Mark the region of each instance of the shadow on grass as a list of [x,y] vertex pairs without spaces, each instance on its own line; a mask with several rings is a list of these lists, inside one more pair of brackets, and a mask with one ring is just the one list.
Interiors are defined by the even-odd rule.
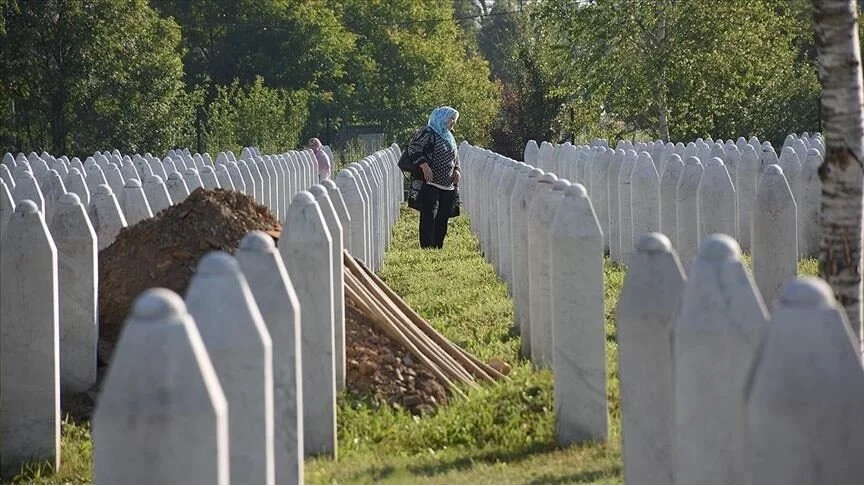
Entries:
[[464,471],[473,468],[476,463],[494,464],[504,462],[521,461],[527,459],[532,455],[546,453],[558,450],[557,445],[550,443],[536,444],[521,449],[508,451],[494,450],[481,451],[437,464],[420,466],[409,466],[409,471],[417,475],[430,476],[434,476],[454,471]]
[[537,477],[528,484],[580,484],[584,483],[593,484],[599,483],[601,479],[612,477],[619,476],[621,472],[621,466],[613,466],[606,469],[601,469],[581,472],[573,474],[561,475],[552,475],[548,474]]

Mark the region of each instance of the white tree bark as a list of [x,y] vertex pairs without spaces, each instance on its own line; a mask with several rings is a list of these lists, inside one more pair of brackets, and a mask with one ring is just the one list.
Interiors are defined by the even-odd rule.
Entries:
[[821,238],[819,256],[819,273],[831,286],[839,302],[845,309],[853,330],[860,339],[864,339],[864,328],[862,324],[862,203],[862,188],[864,144],[864,95],[862,91],[861,57],[857,29],[858,18],[856,0],[813,0],[814,25],[819,63],[819,76],[822,87],[822,106],[826,155],[823,165],[818,169],[822,184],[821,221]]

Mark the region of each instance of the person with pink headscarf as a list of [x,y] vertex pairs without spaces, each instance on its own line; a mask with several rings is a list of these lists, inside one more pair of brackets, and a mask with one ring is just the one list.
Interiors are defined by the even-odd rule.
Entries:
[[319,182],[329,178],[331,173],[331,160],[324,148],[319,139],[315,138],[311,138],[308,142],[308,146],[313,152],[316,158],[318,166]]

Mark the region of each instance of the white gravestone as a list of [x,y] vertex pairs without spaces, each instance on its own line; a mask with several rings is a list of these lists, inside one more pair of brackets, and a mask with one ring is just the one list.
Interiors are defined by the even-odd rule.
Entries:
[[761,170],[761,163],[753,145],[747,144],[742,152],[737,172],[735,184],[738,208],[739,230],[739,240],[742,250],[748,253],[751,249],[751,231],[753,212],[756,197],[758,176]]
[[94,484],[229,484],[229,451],[228,406],[221,386],[194,321],[179,296],[167,289],[148,289],[137,298],[117,343],[117,349],[103,384],[92,422]]
[[15,204],[10,191],[9,191],[5,182],[0,179],[0,241],[2,241],[4,234],[15,208]]
[[207,254],[200,261],[187,289],[185,300],[189,312],[194,319],[225,395],[229,407],[230,475],[232,484],[274,484],[274,463],[273,436],[274,432],[272,346],[270,337],[254,298],[235,259],[226,253],[213,251]]
[[278,219],[284,210],[279,203],[280,199],[284,202],[281,198],[282,183],[280,181],[281,174],[276,166],[273,162],[270,156],[265,156],[260,159],[263,163],[264,167],[268,170],[270,178],[271,210]]
[[342,228],[343,238],[343,244],[346,250],[351,251],[351,228],[352,220],[340,189],[332,179],[328,178],[321,183],[327,190],[333,205],[339,217],[340,224]]
[[639,241],[643,235],[659,231],[660,227],[660,178],[651,156],[648,152],[643,151],[638,157],[631,176],[631,207],[633,234],[634,241],[630,242],[630,246],[635,248],[635,243]]
[[66,189],[62,179],[59,173],[53,169],[49,169],[43,177],[40,191],[44,198],[45,207],[44,216],[45,222],[50,222],[53,216],[59,198],[66,193]]
[[627,484],[673,484],[673,428],[674,424],[673,361],[671,335],[674,317],[679,305],[685,281],[684,271],[669,240],[665,235],[656,233],[643,236],[637,244],[637,252],[631,260],[616,312],[621,407],[624,477]]
[[698,198],[700,230],[699,239],[715,233],[725,234],[737,239],[737,218],[736,195],[733,183],[722,160],[716,157],[711,157],[704,166],[704,171],[698,187]]
[[124,178],[116,164],[109,163],[103,172],[105,176],[107,183],[115,194],[119,194],[121,193],[125,183],[129,178]]
[[143,190],[148,203],[154,216],[164,209],[170,207],[172,203],[171,198],[165,185],[160,176],[156,175],[151,175],[145,182],[143,186]]
[[148,176],[153,175],[152,169],[146,160],[140,156],[136,155],[133,159],[133,164],[138,174],[138,179],[141,180],[145,179]]
[[660,185],[660,232],[667,236],[675,247],[677,245],[677,235],[678,231],[677,214],[677,185],[684,168],[684,164],[679,155],[671,154],[664,165],[664,170],[661,176]]
[[616,262],[621,262],[620,224],[619,205],[619,191],[617,182],[620,171],[625,155],[624,150],[618,149],[613,155],[609,165],[608,174],[607,200],[609,219],[609,234],[608,238],[609,244],[610,258]]
[[223,164],[220,164],[216,167],[215,172],[216,178],[220,188],[224,188],[228,190],[237,190],[232,180],[228,167]]
[[335,181],[343,197],[344,202],[351,218],[350,233],[350,241],[351,255],[357,259],[365,261],[366,247],[365,235],[366,214],[361,190],[352,171],[343,168],[337,175]]
[[633,169],[638,158],[637,152],[631,150],[626,153],[618,175],[618,202],[620,237],[620,254],[621,262],[626,264],[634,250],[632,208],[632,200],[631,181]]
[[49,167],[45,161],[34,154],[34,155],[30,161],[31,169],[33,172],[34,177],[37,181],[37,183],[41,184],[43,180],[49,169]]
[[97,380],[97,359],[98,321],[97,307],[98,273],[97,238],[84,207],[75,193],[67,193],[59,199],[54,217],[48,224],[57,251],[59,296],[60,382],[63,392],[86,392]]
[[798,212],[799,250],[799,256],[804,257],[816,256],[819,248],[820,210],[822,186],[818,171],[823,161],[818,149],[810,148],[801,171],[801,195],[800,200],[796,200]]
[[18,203],[6,229],[0,254],[0,375],[0,474],[7,479],[18,473],[24,464],[31,461],[46,461],[56,470],[60,465],[60,407],[58,278],[57,251],[45,222],[35,203],[28,199]]
[[558,445],[562,446],[585,441],[604,441],[607,436],[607,412],[605,346],[605,325],[603,295],[603,241],[601,227],[583,186],[575,184],[567,187],[551,226],[549,250],[551,269],[551,319],[554,354],[554,397]]
[[9,168],[4,164],[0,166],[0,177],[6,184],[10,190],[14,189],[15,183]]
[[256,180],[251,169],[245,160],[242,159],[236,162],[246,186],[246,194],[252,197],[260,204],[260,198],[261,196],[259,192],[260,184]]
[[69,168],[67,164],[61,159],[57,159],[52,163],[50,164],[50,168],[58,172],[61,177],[65,179],[65,177],[68,173]]
[[514,288],[515,292],[513,296],[516,321],[520,331],[522,355],[527,358],[531,356],[531,344],[530,331],[531,333],[529,302],[529,282],[528,223],[530,202],[535,192],[540,178],[544,173],[539,169],[534,168],[526,175],[524,184],[518,192],[514,192],[514,199],[511,203],[511,227],[513,231],[511,254],[515,255],[514,264]]
[[294,198],[287,211],[285,225],[290,230],[278,240],[278,248],[296,290],[301,310],[302,371],[303,375],[304,454],[308,456],[326,455],[335,458],[337,454],[336,443],[336,397],[333,309],[332,252],[332,240],[321,211],[313,195],[302,190]]
[[243,176],[239,167],[236,162],[229,162],[227,165],[228,172],[229,174],[235,190],[243,193],[247,193],[247,186]]
[[728,235],[711,235],[702,242],[698,258],[689,270],[687,283],[683,292],[680,311],[673,327],[674,379],[674,481],[679,484],[737,484],[750,482],[743,397],[748,371],[767,326],[768,315],[760,295],[741,261],[738,244]]
[[273,199],[272,175],[264,162],[262,158],[256,156],[249,164],[251,170],[255,171],[256,170],[260,173],[261,179],[262,198],[260,203],[266,207],[271,208],[273,207]]
[[103,169],[94,163],[88,166],[85,166],[86,172],[86,178],[87,186],[93,191],[97,187],[102,184],[107,184],[107,180],[105,177]]
[[770,165],[764,170],[760,180],[754,208],[751,231],[752,239],[752,260],[753,276],[765,301],[769,305],[773,302],[780,288],[785,281],[797,275],[798,250],[797,245],[797,216],[796,205],[782,169],[776,165]]
[[246,161],[246,166],[250,173],[250,175],[255,187],[255,199],[258,204],[267,205],[267,198],[269,191],[269,185],[265,190],[265,182],[270,182],[265,180],[264,175],[256,163],[251,159]]
[[95,188],[91,196],[90,204],[87,210],[90,221],[97,236],[98,249],[101,250],[111,245],[114,241],[122,228],[127,227],[127,222],[115,196],[107,184],[101,184]]
[[858,339],[851,333],[845,311],[835,300],[831,288],[822,280],[810,278],[791,281],[785,285],[778,299],[766,337],[755,362],[746,396],[748,432],[752,453],[752,481],[756,484],[855,484],[864,477],[864,420],[840,420],[839,417],[857,417],[864,408],[864,375],[858,351]]
[[536,168],[539,167],[538,164],[539,148],[535,140],[529,140],[526,144],[523,154],[523,161],[528,164]]
[[[509,220],[506,224],[508,234],[505,240],[510,247],[505,253],[510,256],[507,264],[509,279],[509,289],[510,293],[514,298],[514,305],[516,295],[517,261],[518,256],[514,252],[519,243],[515,240],[517,228],[514,214],[516,201],[521,197],[520,194],[524,192],[528,183],[528,176],[533,169],[530,165],[522,163],[518,167],[514,176],[513,189],[510,194],[510,198],[507,204],[508,206],[506,213]],[[518,309],[514,314],[514,323],[517,328],[520,326],[520,317]],[[473,214],[470,219],[473,223]],[[472,208],[478,205],[472,204]]]
[[[375,236],[378,230],[377,209],[377,204],[374,189],[368,177],[368,174],[362,165],[358,163],[351,163],[348,170],[353,170],[363,191],[366,203],[367,217],[368,225],[366,229],[366,237],[369,250],[369,261],[370,267],[373,271],[377,271],[378,259],[380,250],[377,245]],[[311,186],[311,183],[307,188]]]
[[217,178],[217,175],[213,167],[204,165],[199,172],[202,182],[202,184],[205,189],[211,189],[222,188]]
[[166,181],[171,172],[178,172],[182,169],[175,165],[174,160],[166,156],[162,161],[164,167],[166,172],[164,181],[165,179]]
[[791,190],[796,203],[800,200],[801,184],[800,178],[802,169],[802,164],[794,150],[790,147],[785,147],[781,153],[778,164],[782,169]]
[[609,166],[614,152],[605,149],[599,150],[590,169],[590,192],[592,203],[603,233],[603,242],[605,250],[609,248],[609,232],[608,228],[609,222],[608,193],[608,178]]
[[124,180],[132,178],[138,179],[140,176],[134,164],[130,161],[122,161],[119,167],[121,174]]
[[343,230],[327,190],[323,185],[316,184],[310,187],[309,191],[315,198],[319,206],[332,239],[332,251],[333,301],[335,357],[335,373],[337,392],[345,389],[346,372],[345,355],[345,296],[344,289]]
[[203,183],[198,172],[195,168],[189,167],[184,171],[183,178],[184,181],[190,194],[199,188],[204,188]]
[[168,177],[166,184],[166,188],[172,201],[172,205],[176,205],[181,203],[189,196],[190,192],[182,175],[178,172],[172,172]]
[[45,201],[42,193],[37,181],[34,177],[30,169],[25,166],[19,166],[15,169],[15,185],[13,191],[13,197],[17,205],[24,200],[32,200],[36,205],[40,212],[44,214],[45,206]]
[[[123,194],[121,200],[122,203],[121,208],[128,225],[131,226],[142,220],[153,217],[153,213],[140,182],[136,178],[127,180],[123,189]],[[152,175],[147,177],[153,177]]]
[[[511,235],[510,220],[510,201],[513,195],[519,175],[520,165],[510,162],[503,181],[503,186],[498,203],[498,212],[497,237],[500,242],[500,274],[507,284],[508,292],[512,295],[513,290],[512,283],[512,259],[511,248],[512,243],[510,240]],[[524,163],[520,166],[524,167]]]
[[[362,168],[359,164],[353,163],[345,169],[352,174],[359,187],[359,193],[363,199],[364,221],[364,225],[363,230],[365,255],[363,260],[374,272],[375,268],[375,262],[374,260],[376,251],[373,244],[372,235],[375,225],[373,214],[373,203],[371,197],[371,192],[367,181],[362,173]],[[309,187],[310,186],[304,186],[304,191]]]
[[281,164],[278,160],[276,156],[268,156],[263,157],[268,169],[271,173],[271,187],[273,210],[275,216],[280,220],[284,214],[286,203],[284,196],[284,190],[285,186],[284,175]]
[[78,195],[82,203],[87,207],[90,201],[90,192],[88,187],[87,187],[85,179],[78,168],[72,167],[64,180],[64,184],[68,192],[74,193]]
[[157,175],[164,180],[167,179],[167,175],[168,173],[165,166],[162,161],[155,157],[150,160],[151,167],[153,171],[153,175]]
[[274,459],[276,484],[303,484],[303,434],[302,387],[300,327],[300,308],[298,299],[281,257],[278,253],[271,237],[264,232],[254,231],[242,239],[235,255],[238,263],[245,276],[271,337],[273,350],[274,424]]
[[[549,235],[551,224],[569,182],[565,180],[560,183],[554,173],[547,173],[540,177],[529,209],[527,225],[528,234],[529,318],[530,325],[531,359],[536,369],[551,369],[553,360],[551,344],[552,338],[550,307],[550,270]],[[552,190],[557,184],[557,190]]]
[[698,158],[692,156],[685,159],[685,165],[678,183],[676,194],[677,218],[678,227],[677,246],[678,253],[683,267],[687,273],[691,262],[696,257],[700,240],[700,216],[698,190],[699,185],[704,172],[704,168]]

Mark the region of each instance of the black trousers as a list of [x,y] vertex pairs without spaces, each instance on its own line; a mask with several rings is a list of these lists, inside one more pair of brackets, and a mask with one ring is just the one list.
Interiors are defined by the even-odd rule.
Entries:
[[442,248],[448,227],[448,222],[451,215],[455,199],[455,190],[443,190],[429,184],[424,184],[418,196],[418,200],[420,207],[419,236],[421,248]]

